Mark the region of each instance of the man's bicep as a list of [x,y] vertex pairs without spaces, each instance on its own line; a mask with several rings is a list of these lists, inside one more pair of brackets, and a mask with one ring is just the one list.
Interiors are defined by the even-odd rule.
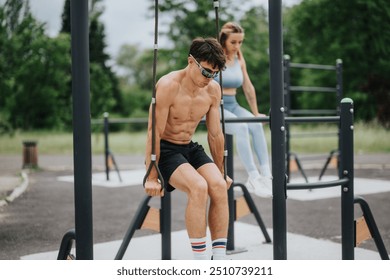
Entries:
[[221,131],[220,118],[220,112],[219,107],[214,106],[212,107],[211,107],[208,113],[206,118],[206,122],[209,134],[214,135],[218,135],[222,130]]
[[165,128],[167,122],[171,100],[170,101],[171,96],[169,93],[169,89],[164,87],[159,87],[156,92],[156,106],[155,119],[157,128],[160,134],[162,134]]

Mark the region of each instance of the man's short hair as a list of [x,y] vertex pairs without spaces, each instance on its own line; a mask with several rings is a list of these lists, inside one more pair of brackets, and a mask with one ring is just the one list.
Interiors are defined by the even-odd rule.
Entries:
[[225,68],[226,58],[225,54],[221,45],[217,39],[209,37],[210,38],[204,38],[198,37],[193,40],[190,48],[189,52],[198,62],[205,61],[211,65],[215,68],[222,70]]

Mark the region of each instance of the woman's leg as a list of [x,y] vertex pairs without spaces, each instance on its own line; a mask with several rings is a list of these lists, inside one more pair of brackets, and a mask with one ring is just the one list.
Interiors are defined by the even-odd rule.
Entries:
[[[245,123],[236,123],[241,125],[241,130],[239,132],[237,126],[235,133],[233,133],[237,135],[236,140],[237,146],[237,150],[244,165],[247,170],[249,177],[246,185],[249,191],[254,193],[259,196],[266,197],[272,196],[272,186],[270,178],[271,177],[261,176],[254,162],[252,148],[249,137],[249,125]],[[228,96],[226,99],[224,95],[225,112],[226,116],[235,117],[254,117],[251,113],[243,108],[240,108],[239,104],[236,101],[234,96]],[[255,129],[261,128],[262,132],[262,125]],[[246,167],[250,164],[250,169]],[[227,123],[229,126],[234,124]],[[236,115],[237,111],[240,115]],[[265,138],[264,139],[265,146],[266,145]],[[255,143],[255,145],[259,145],[259,143]],[[227,131],[225,124],[225,130]],[[260,137],[257,134],[256,137]],[[268,152],[266,154],[268,157]],[[268,167],[269,170],[269,164]]]
[[249,130],[252,136],[253,144],[256,155],[260,164],[260,170],[262,174],[263,175],[267,177],[272,177],[272,176],[270,168],[270,164],[266,140],[263,128],[263,125],[260,123],[253,123],[249,125]]
[[[225,123],[225,130],[226,134],[234,135],[235,139],[237,152],[244,166],[244,167],[248,174],[257,171],[257,168],[253,156],[250,143],[248,125],[245,123]],[[224,118],[236,118],[237,116],[225,109],[224,112]]]
[[[272,177],[270,166],[268,151],[267,144],[264,132],[262,123],[256,123],[248,123],[248,128],[250,133],[252,137],[253,146],[255,153],[260,165],[260,170],[262,175],[268,177]],[[233,113],[238,117],[253,117],[253,114],[244,108],[240,106],[235,106]]]

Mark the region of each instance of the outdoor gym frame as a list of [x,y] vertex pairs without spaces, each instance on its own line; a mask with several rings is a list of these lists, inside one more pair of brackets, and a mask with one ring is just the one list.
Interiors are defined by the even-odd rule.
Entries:
[[[75,232],[77,260],[84,260],[93,259],[92,195],[91,141],[89,58],[88,19],[88,0],[71,0],[71,22],[72,30],[71,34],[72,48],[72,87],[73,97],[74,181],[75,203]],[[273,190],[273,256],[275,260],[287,259],[286,196],[286,166],[285,162],[286,148],[285,143],[286,131],[285,120],[297,122],[309,121],[304,118],[285,118],[283,94],[283,51],[282,28],[282,0],[268,0],[269,11],[270,89],[272,118],[271,123]],[[341,125],[341,130],[345,132],[341,137],[341,170],[340,179],[330,183],[322,182],[315,186],[311,183],[311,188],[335,185],[342,185],[342,259],[354,259],[353,180],[353,108],[352,100],[343,100],[341,106],[345,116],[341,113]],[[296,184],[288,187],[297,189],[309,186]],[[328,119],[332,121],[340,121],[339,117]],[[247,121],[257,121],[248,119]]]
[[[327,116],[340,115],[340,104],[343,94],[342,63],[342,59],[336,59],[336,66],[330,65],[307,64],[299,63],[291,63],[289,55],[284,55],[284,84],[285,88],[284,95],[285,106],[287,116]],[[336,84],[332,87],[316,86],[302,86],[292,85],[291,80],[291,71],[294,69],[317,71],[327,71],[331,73],[334,72],[336,80]],[[291,180],[291,164],[293,158],[299,171],[300,171],[306,182],[308,182],[308,179],[301,164],[298,156],[295,152],[291,151],[291,140],[292,136],[297,137],[302,137],[335,136],[339,137],[339,128],[337,132],[327,132],[305,133],[291,134],[290,125],[287,123],[286,130],[286,141],[287,171],[288,181]],[[335,101],[332,105],[332,108],[324,109],[316,109],[312,108],[308,109],[297,108],[292,105],[293,93],[295,95],[304,93],[317,96],[321,95],[329,97]],[[321,171],[318,179],[320,180],[325,172],[332,158],[338,158],[338,149],[333,149],[330,152],[324,166]]]

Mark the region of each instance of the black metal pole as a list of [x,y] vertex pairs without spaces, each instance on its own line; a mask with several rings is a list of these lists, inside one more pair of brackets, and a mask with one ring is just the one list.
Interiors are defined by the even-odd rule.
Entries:
[[[229,218],[228,234],[227,247],[226,249],[229,251],[233,251],[235,249],[234,226],[235,219],[235,215],[234,190],[234,182],[233,184],[228,191]],[[234,171],[233,148],[233,135],[227,134],[225,136],[226,143],[226,147],[228,152],[226,159],[226,168],[227,166],[226,172],[229,177],[234,181]]]
[[341,192],[341,208],[342,216],[341,214],[342,240],[342,260],[354,260],[354,165],[354,156],[353,151],[354,145],[353,138],[353,101],[349,98],[344,98],[341,102],[340,129],[340,160],[339,177],[349,179],[347,184],[342,185]]
[[[284,79],[284,101],[286,113],[288,115],[290,115],[291,104],[290,79],[290,59],[289,55],[284,55],[283,63]],[[290,143],[291,145],[290,138],[290,127],[289,123],[286,123],[286,166],[287,182],[289,182],[290,178],[290,166],[291,156]]]
[[109,150],[108,136],[109,132],[109,119],[108,121],[109,114],[110,113],[106,112],[104,114],[104,141],[105,159],[105,164],[106,180],[109,181],[109,171],[110,173],[109,166],[109,155],[110,157]]
[[376,223],[370,208],[368,204],[363,198],[358,196],[354,198],[354,203],[358,203],[360,206],[371,235],[374,240],[375,243],[382,260],[389,260],[389,254],[388,254]]
[[150,196],[145,196],[139,207],[136,212],[123,239],[119,249],[115,257],[115,260],[122,260],[123,257],[134,234],[137,229],[140,229],[150,208],[148,205],[149,202],[152,197]]
[[172,249],[171,242],[171,193],[169,192],[165,192],[164,197],[161,197],[160,223],[161,239],[161,253],[162,251],[161,259],[164,260],[170,260],[172,259],[171,254],[171,247]]
[[337,83],[336,87],[337,103],[337,114],[340,115],[340,103],[343,97],[343,80],[342,76],[343,68],[342,60],[341,59],[337,59],[336,62],[336,75]]
[[279,260],[287,259],[287,254],[286,250],[287,246],[286,219],[286,199],[285,190],[286,186],[285,173],[285,154],[286,156],[285,137],[284,103],[283,96],[283,54],[282,23],[282,9],[281,0],[269,0],[269,31],[270,69],[270,84],[271,112],[272,124],[271,122],[272,156],[273,190],[273,221],[274,259]]
[[89,47],[88,0],[71,0],[71,33],[72,65],[72,82],[73,104],[73,122],[74,168],[75,215],[76,241],[76,250],[77,254],[76,259],[81,260],[89,260],[93,259],[93,240],[92,217],[92,199],[91,156],[91,129],[90,108]]

